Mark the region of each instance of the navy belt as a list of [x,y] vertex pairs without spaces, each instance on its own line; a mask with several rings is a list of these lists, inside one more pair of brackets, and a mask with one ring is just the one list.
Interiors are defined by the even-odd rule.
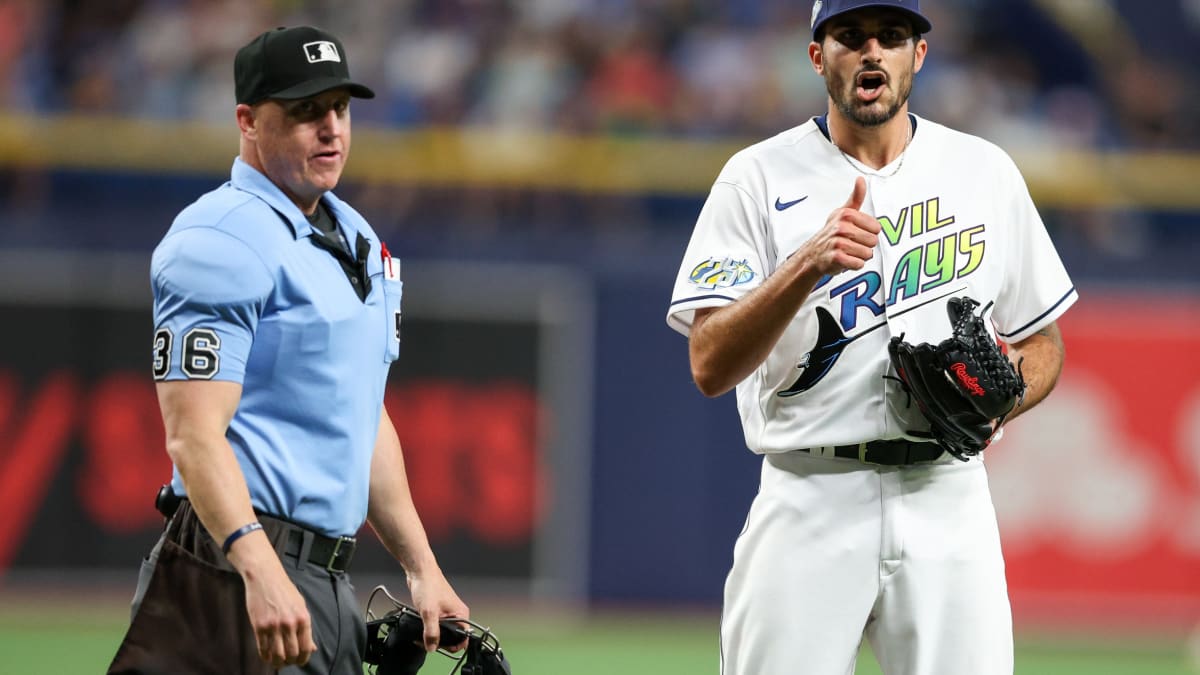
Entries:
[[917,442],[901,439],[893,440],[877,440],[857,444],[806,448],[800,451],[819,456],[854,459],[871,464],[890,466],[901,466],[935,461],[941,457],[945,450],[935,442]]
[[[356,548],[356,540],[352,537],[343,537],[332,538],[312,532],[313,540],[307,560],[331,572],[343,572],[348,568]],[[303,547],[304,531],[293,526],[288,533],[287,543],[284,552],[288,555],[298,558]]]

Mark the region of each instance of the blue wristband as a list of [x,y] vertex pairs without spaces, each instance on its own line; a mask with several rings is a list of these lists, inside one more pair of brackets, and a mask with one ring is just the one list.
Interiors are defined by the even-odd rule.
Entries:
[[224,542],[222,546],[222,550],[224,554],[228,555],[232,544],[242,537],[257,530],[262,530],[263,526],[258,522],[252,522],[240,528],[229,535]]

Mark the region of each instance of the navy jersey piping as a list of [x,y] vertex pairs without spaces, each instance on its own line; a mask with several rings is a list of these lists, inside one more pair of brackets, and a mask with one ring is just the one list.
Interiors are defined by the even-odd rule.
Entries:
[[[811,118],[824,137],[832,143],[832,139],[828,129],[827,115],[822,115]],[[914,136],[916,132],[918,123],[916,116],[911,113],[908,113]]]
[[1063,296],[1049,308],[1045,311],[1026,324],[1011,332],[1005,333],[997,333],[1003,337],[1009,337],[1020,333],[1046,316],[1051,313],[1077,291],[1073,285],[1064,296]]
[[695,301],[711,299],[720,299],[732,301],[736,299],[731,297],[717,294],[707,294],[709,295],[695,296],[672,302],[670,306],[674,307],[676,305]]

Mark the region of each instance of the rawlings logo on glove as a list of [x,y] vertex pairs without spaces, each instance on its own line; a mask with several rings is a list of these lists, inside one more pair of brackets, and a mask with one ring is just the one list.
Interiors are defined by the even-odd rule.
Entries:
[[1006,417],[1022,400],[1026,385],[1018,368],[1014,367],[988,332],[983,317],[991,303],[976,315],[979,303],[970,298],[950,298],[947,309],[954,334],[937,345],[926,343],[914,345],[904,341],[903,336],[893,337],[889,343],[889,354],[903,388],[930,422],[932,439],[957,458],[964,461],[983,450]]
[[951,368],[960,382],[967,390],[972,395],[981,396],[985,395],[985,391],[978,383],[978,378],[972,377],[967,373],[967,367],[965,363],[959,362],[952,364]]

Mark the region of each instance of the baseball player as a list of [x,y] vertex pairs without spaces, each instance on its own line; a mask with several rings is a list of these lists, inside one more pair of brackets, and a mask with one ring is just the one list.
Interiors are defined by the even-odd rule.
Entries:
[[864,636],[887,675],[989,675],[1013,672],[1012,628],[999,536],[981,454],[960,462],[929,439],[929,423],[904,393],[888,358],[889,339],[936,343],[949,335],[948,299],[967,296],[989,306],[990,323],[1025,376],[1026,394],[1009,419],[1036,405],[1054,386],[1065,356],[1056,320],[1077,296],[1014,163],[995,145],[907,112],[913,79],[924,64],[931,25],[915,0],[819,0],[813,5],[810,61],[829,91],[828,113],[736,153],[716,178],[678,271],[667,319],[669,326],[688,336],[692,375],[702,394],[715,397],[734,388],[747,446],[763,457],[760,488],[737,543],[725,589],[721,633],[722,672],[728,675],[845,675],[852,672]]
[[141,571],[130,628],[110,668],[110,673],[261,672],[361,675],[366,629],[347,575],[360,526],[366,519],[404,568],[413,600],[424,620],[426,649],[437,647],[439,617],[468,617],[468,611],[438,567],[411,499],[400,442],[382,402],[389,365],[399,356],[400,267],[366,221],[333,193],[351,148],[350,100],[375,96],[369,88],[350,79],[345,49],[336,37],[310,26],[264,32],[236,53],[234,68],[240,145],[230,181],[183,209],[153,254],[154,327],[153,367],[174,473],[172,491],[183,499]]

